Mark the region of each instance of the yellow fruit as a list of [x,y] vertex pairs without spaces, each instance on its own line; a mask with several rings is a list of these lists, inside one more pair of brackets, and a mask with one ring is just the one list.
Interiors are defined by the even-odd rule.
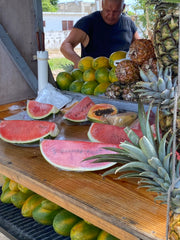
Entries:
[[97,227],[91,224],[89,224],[83,220],[79,222],[73,226],[71,230],[70,235],[71,240],[96,240],[101,230]]
[[109,68],[110,67],[109,63],[109,59],[107,57],[101,56],[96,58],[95,58],[92,63],[92,67],[96,70],[99,68],[104,67]]
[[69,91],[76,92],[81,92],[82,84],[83,86],[84,82],[83,80],[77,80],[73,81],[69,87]]
[[116,75],[116,71],[115,73],[116,68],[114,67],[110,70],[109,75],[109,81],[113,83],[114,82],[118,81],[118,79]]
[[100,68],[95,71],[95,79],[99,82],[97,83],[109,82],[109,69],[104,67]]
[[31,193],[32,193],[32,191],[26,187],[21,184],[18,183],[18,189],[22,192],[26,194]]
[[9,189],[12,191],[19,191],[18,187],[18,183],[11,179],[9,183]]
[[31,196],[27,198],[23,205],[21,210],[21,214],[25,217],[32,217],[32,213],[35,208],[44,200],[45,200],[44,198],[37,194],[32,194]]
[[95,79],[95,70],[92,68],[87,69],[85,72],[84,70],[83,76],[83,80],[87,82],[90,81],[94,81]]
[[116,66],[114,65],[114,61],[121,59],[127,58],[126,57],[126,52],[124,51],[115,51],[117,52],[113,52],[109,57],[109,63],[111,67],[112,67]]
[[102,83],[98,84],[94,91],[94,95],[98,96],[99,95],[104,94],[107,88],[110,84],[110,82],[104,82],[106,83]]
[[83,58],[82,57],[78,64],[78,69],[83,72],[88,69],[93,67],[92,66],[93,57],[87,56]]
[[57,233],[64,236],[70,236],[70,232],[73,226],[81,220],[82,219],[72,213],[64,209],[63,209],[56,215],[53,221],[53,227],[56,233]]
[[61,72],[57,75],[56,80],[57,84],[60,89],[63,90],[69,90],[69,87],[73,80],[73,78],[70,73],[66,72]]
[[106,232],[102,230],[99,235],[98,234],[97,240],[119,240],[119,239]]
[[94,94],[94,90],[98,84],[96,81],[90,81],[88,82],[84,82],[84,83],[81,89],[81,93],[89,95],[93,95]]
[[78,69],[73,69],[71,73],[72,76],[74,80],[83,80],[83,72]]

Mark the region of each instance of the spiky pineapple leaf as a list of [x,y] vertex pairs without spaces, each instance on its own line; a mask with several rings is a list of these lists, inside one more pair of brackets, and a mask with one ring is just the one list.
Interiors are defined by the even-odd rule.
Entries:
[[129,143],[125,141],[126,142],[121,143],[120,146],[127,151],[129,156],[133,159],[134,157],[134,159],[139,161],[142,162],[146,163],[147,162],[147,158],[146,156],[141,149],[137,147],[132,144]]
[[139,137],[131,128],[127,126],[128,127],[125,127],[124,131],[125,131],[127,135],[130,140],[135,146],[139,147],[139,142],[140,138]]
[[139,144],[140,146],[142,151],[147,158],[150,159],[153,157],[157,157],[158,159],[158,156],[156,150],[150,141],[146,136],[144,136],[140,139]]

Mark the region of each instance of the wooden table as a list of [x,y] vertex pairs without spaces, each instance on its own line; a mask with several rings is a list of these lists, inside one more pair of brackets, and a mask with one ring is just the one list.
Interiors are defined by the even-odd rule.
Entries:
[[[146,189],[137,189],[137,180],[115,180],[113,176],[109,176],[103,179],[101,175],[103,171],[77,173],[79,172],[71,172],[61,171],[55,168],[46,162],[42,156],[38,147],[31,148],[29,147],[21,147],[10,144],[0,140],[0,173],[22,184],[37,193],[52,201],[75,214],[117,237],[122,240],[135,240],[139,239],[146,240],[165,240],[166,220],[166,206],[154,202],[155,194],[146,192]],[[87,133],[89,126],[70,126],[60,122],[61,133],[62,139],[84,140],[88,140]],[[24,109],[26,105],[26,101],[22,101],[17,103],[0,106],[0,120],[15,113]]]

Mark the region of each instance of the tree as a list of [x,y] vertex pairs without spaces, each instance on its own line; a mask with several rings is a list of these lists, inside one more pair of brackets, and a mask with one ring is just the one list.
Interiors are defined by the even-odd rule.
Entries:
[[153,28],[155,16],[154,5],[151,5],[147,3],[149,1],[145,0],[136,0],[134,4],[131,5],[131,7],[133,11],[128,11],[128,15],[129,15],[132,17],[140,31],[142,32],[144,38],[150,38],[151,40],[152,36]]
[[56,12],[58,8],[57,6],[58,2],[58,0],[42,0],[42,6],[43,12]]

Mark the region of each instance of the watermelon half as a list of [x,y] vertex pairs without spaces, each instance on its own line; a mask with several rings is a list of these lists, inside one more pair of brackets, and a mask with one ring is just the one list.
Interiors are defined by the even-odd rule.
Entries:
[[91,100],[91,98],[87,96],[87,97],[84,98],[72,108],[63,116],[63,118],[73,122],[83,122],[88,121],[87,116],[87,114],[90,108],[94,105],[96,104]]
[[43,121],[33,120],[4,120],[0,122],[0,138],[5,141],[7,142],[14,143],[20,143],[20,144],[37,142],[37,141],[41,139],[49,136],[51,137],[55,137],[59,134],[59,130],[57,126],[54,122]]
[[[93,142],[108,143],[115,144],[119,144],[122,142],[127,141],[125,140],[129,141],[129,139],[127,135],[124,130],[124,127],[119,127],[114,125],[110,125],[101,123],[92,123],[89,129],[87,134],[89,139]],[[133,129],[134,132],[140,137],[144,136],[143,135],[141,131],[142,130]]]
[[83,161],[83,160],[88,157],[100,154],[105,154],[112,153],[112,151],[104,149],[102,148],[105,147],[119,147],[119,145],[115,144],[111,144],[97,143],[81,141],[61,140],[48,140],[44,139],[40,144],[40,149],[43,156],[50,164],[62,170],[71,171],[79,171],[77,172],[86,171],[94,171],[104,169],[116,164],[116,163],[112,162],[96,163],[91,163],[95,160],[91,160]]
[[42,119],[47,117],[52,114],[55,114],[60,111],[59,110],[58,108],[51,104],[41,103],[34,100],[29,100],[27,103],[27,113],[31,118],[36,119]]

